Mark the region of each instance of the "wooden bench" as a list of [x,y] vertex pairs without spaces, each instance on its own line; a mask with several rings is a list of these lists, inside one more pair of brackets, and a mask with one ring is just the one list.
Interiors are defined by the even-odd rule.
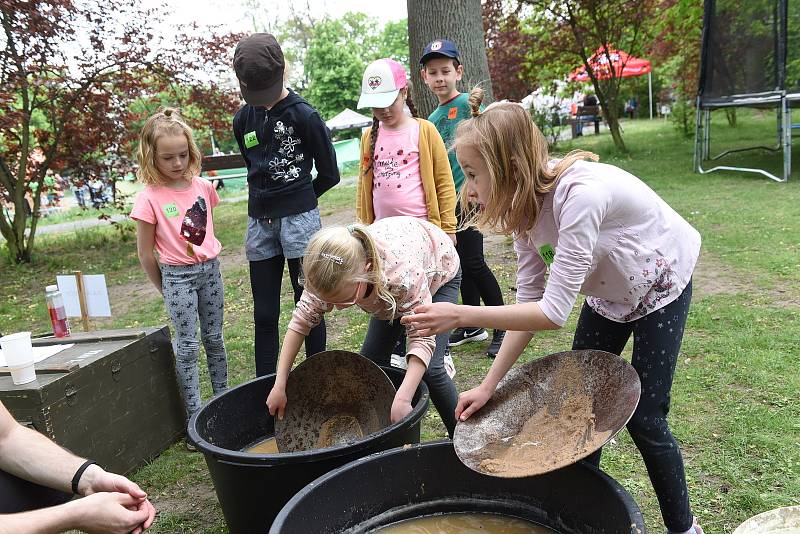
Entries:
[[203,156],[202,160],[202,171],[210,171],[243,168],[247,166],[241,154],[231,154],[229,155]]
[[578,136],[577,124],[594,124],[594,133],[599,135],[599,126],[602,119],[602,114],[600,106],[596,105],[597,106],[577,106],[576,117],[568,119],[567,123],[571,125],[571,135],[573,139]]

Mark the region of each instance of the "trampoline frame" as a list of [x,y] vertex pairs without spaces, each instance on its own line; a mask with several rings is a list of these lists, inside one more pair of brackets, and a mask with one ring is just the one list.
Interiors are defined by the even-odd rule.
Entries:
[[[800,102],[800,94],[785,91],[788,5],[788,0],[777,0],[776,7],[777,26],[775,36],[775,40],[777,80],[780,90],[757,93],[737,94],[714,98],[704,98],[705,82],[709,48],[710,18],[714,11],[715,0],[705,0],[701,55],[700,78],[696,103],[696,115],[693,165],[697,173],[704,174],[719,171],[736,171],[761,174],[777,182],[786,183],[791,173],[791,147],[792,141],[791,102]],[[757,146],[726,150],[714,156],[709,156],[711,137],[711,111],[731,107],[776,107],[777,129],[777,139],[776,146]],[[782,175],[777,176],[764,169],[721,165],[706,169],[701,165],[705,160],[715,161],[729,154],[750,150],[782,151],[783,164]]]

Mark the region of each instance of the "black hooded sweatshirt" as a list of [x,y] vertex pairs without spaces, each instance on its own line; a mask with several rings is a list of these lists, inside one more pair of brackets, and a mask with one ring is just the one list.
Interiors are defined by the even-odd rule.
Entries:
[[[341,180],[329,131],[316,110],[290,89],[289,94],[270,109],[245,105],[235,114],[233,121],[233,131],[248,170],[248,184],[249,188],[248,215],[254,218],[278,218],[305,212],[317,208],[317,198]],[[312,166],[316,166],[317,176],[312,180],[311,172]]]

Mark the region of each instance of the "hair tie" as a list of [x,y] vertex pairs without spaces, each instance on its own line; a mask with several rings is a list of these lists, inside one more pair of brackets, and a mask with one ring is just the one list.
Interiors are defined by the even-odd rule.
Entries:
[[342,265],[344,262],[343,258],[339,256],[324,252],[323,252],[319,254],[321,257],[330,261],[338,265]]
[[347,229],[350,234],[353,234],[356,228],[356,225],[354,224],[350,224],[346,226]]

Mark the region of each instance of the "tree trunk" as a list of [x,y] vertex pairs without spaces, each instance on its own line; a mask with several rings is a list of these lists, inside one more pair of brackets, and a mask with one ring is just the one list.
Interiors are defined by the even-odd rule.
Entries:
[[619,94],[619,79],[612,79],[600,81],[593,80],[594,91],[602,110],[606,122],[610,131],[614,145],[620,152],[627,153],[628,151],[623,139],[619,123],[619,116],[617,99]]
[[733,128],[737,128],[737,117],[735,108],[725,108],[725,112],[727,121],[729,126]]
[[615,146],[620,152],[627,153],[628,151],[621,134],[619,122],[617,114],[615,110],[606,113],[606,118],[611,135]]
[[426,118],[438,105],[437,99],[421,79],[419,60],[425,46],[434,39],[441,38],[453,41],[459,49],[461,62],[464,66],[464,76],[457,88],[464,93],[479,83],[485,92],[484,102],[488,104],[493,100],[485,43],[480,0],[440,0],[433,2],[426,0],[407,0],[409,39],[410,65],[412,84],[412,96],[421,117]]

